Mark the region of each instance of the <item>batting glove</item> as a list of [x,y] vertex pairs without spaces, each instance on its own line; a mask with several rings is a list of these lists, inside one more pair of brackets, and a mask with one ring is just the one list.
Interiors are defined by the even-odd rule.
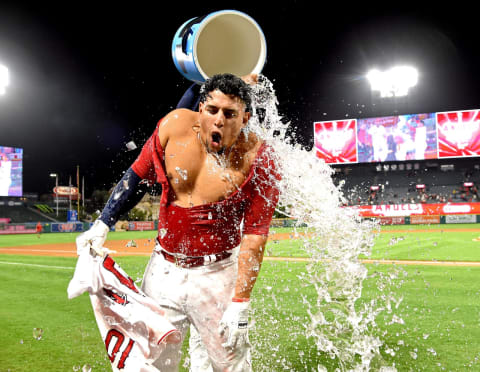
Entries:
[[248,337],[248,328],[249,306],[249,301],[236,302],[234,299],[227,308],[220,322],[219,332],[221,336],[227,335],[227,341],[222,346],[227,349],[237,350],[244,347],[249,344]]
[[76,238],[77,252],[78,255],[88,249],[93,256],[97,255],[103,257],[106,252],[103,248],[103,246],[106,240],[109,228],[104,222],[99,219],[97,219],[90,229],[80,235]]

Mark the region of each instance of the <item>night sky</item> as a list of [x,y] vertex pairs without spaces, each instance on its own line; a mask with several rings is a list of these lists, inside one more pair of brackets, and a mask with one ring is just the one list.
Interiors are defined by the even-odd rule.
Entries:
[[[138,150],[128,152],[124,144],[132,140],[140,147],[150,135],[159,119],[174,108],[185,90],[191,83],[176,70],[171,57],[171,43],[176,30],[188,19],[218,10],[230,8],[242,11],[253,17],[263,29],[267,43],[267,60],[263,74],[273,81],[279,101],[279,110],[291,124],[294,138],[308,148],[313,144],[312,121],[381,116],[397,113],[416,113],[480,108],[478,38],[478,18],[472,9],[420,8],[404,3],[370,7],[339,2],[326,8],[325,3],[316,6],[299,1],[279,2],[268,6],[258,1],[244,1],[226,6],[226,2],[203,2],[193,5],[188,2],[156,2],[151,5],[134,2],[125,5],[96,1],[59,4],[43,2],[34,7],[0,4],[0,61],[10,69],[11,84],[5,96],[0,96],[0,146],[22,147],[24,151],[24,192],[50,193],[55,181],[49,173],[59,172],[61,184],[66,185],[70,174],[74,180],[77,164],[86,181],[86,197],[96,188],[109,188],[138,155]],[[371,67],[388,68],[395,64],[411,64],[419,69],[419,83],[406,102],[374,104],[364,75]]]

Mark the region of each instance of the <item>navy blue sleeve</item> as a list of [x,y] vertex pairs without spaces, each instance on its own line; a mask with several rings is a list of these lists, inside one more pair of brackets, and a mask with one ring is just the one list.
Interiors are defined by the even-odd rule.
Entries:
[[148,185],[145,183],[141,183],[142,180],[130,167],[120,181],[115,187],[102,212],[99,219],[104,222],[107,226],[112,227],[117,221],[120,216],[127,212],[140,202],[148,189]]
[[177,109],[181,108],[185,108],[194,111],[198,111],[199,102],[200,98],[200,90],[201,86],[197,84],[194,84],[189,87],[180,100],[177,105]]

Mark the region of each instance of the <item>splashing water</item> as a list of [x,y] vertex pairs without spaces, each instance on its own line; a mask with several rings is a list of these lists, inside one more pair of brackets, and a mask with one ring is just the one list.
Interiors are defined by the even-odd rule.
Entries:
[[43,336],[43,329],[39,328],[33,328],[33,337],[37,340],[41,340]]
[[[316,158],[314,152],[305,150],[286,138],[288,123],[283,123],[277,109],[277,101],[272,83],[260,74],[258,84],[253,87],[253,111],[262,115],[253,115],[248,126],[248,131],[254,132],[274,148],[276,158],[282,173],[280,184],[281,195],[278,207],[283,213],[297,220],[297,226],[306,226],[307,234],[303,234],[303,248],[310,258],[306,271],[300,278],[314,288],[315,299],[299,294],[310,318],[303,330],[306,336],[314,340],[318,352],[336,361],[341,370],[365,371],[371,369],[373,360],[382,362],[380,351],[383,343],[375,333],[375,320],[381,312],[393,313],[391,303],[398,302],[388,290],[392,276],[378,274],[376,279],[381,291],[378,298],[360,306],[357,302],[362,293],[362,285],[368,274],[366,267],[359,260],[360,255],[369,256],[374,242],[374,231],[378,227],[376,223],[361,219],[355,209],[340,207],[345,201],[341,188],[336,187],[331,178],[333,171],[324,161]],[[285,370],[297,370],[280,357],[277,361]],[[298,332],[291,334],[292,344],[303,335]],[[274,347],[276,341],[274,336],[264,342]],[[327,370],[320,362],[315,370]],[[382,365],[381,370],[395,370],[395,368]],[[275,307],[277,302],[272,292]],[[297,301],[297,306],[301,306],[301,301]]]

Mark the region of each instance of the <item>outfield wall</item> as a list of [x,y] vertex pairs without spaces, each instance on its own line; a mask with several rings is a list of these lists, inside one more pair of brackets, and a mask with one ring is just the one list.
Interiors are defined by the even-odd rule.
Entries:
[[[61,233],[65,232],[72,233],[79,233],[88,230],[93,223],[87,222],[75,222],[55,223],[42,223],[42,233]],[[11,234],[36,234],[36,223],[10,224],[4,223],[0,223],[0,235]],[[127,231],[139,231],[158,230],[158,221],[131,221],[127,223]],[[116,231],[113,227],[111,231]]]
[[[374,205],[350,207],[345,207],[357,209],[361,217],[378,219],[382,225],[422,224],[447,224],[480,223],[480,203],[458,203],[436,204],[419,204],[379,205]],[[88,230],[92,224],[87,222],[68,222],[64,223],[42,223],[43,233],[60,232],[82,232]],[[0,235],[5,234],[32,234],[36,233],[36,223],[10,224],[4,219],[0,219]],[[158,221],[129,221],[124,224],[129,231],[149,231],[158,229]],[[296,225],[296,220],[291,218],[272,220],[271,227],[292,227]]]

